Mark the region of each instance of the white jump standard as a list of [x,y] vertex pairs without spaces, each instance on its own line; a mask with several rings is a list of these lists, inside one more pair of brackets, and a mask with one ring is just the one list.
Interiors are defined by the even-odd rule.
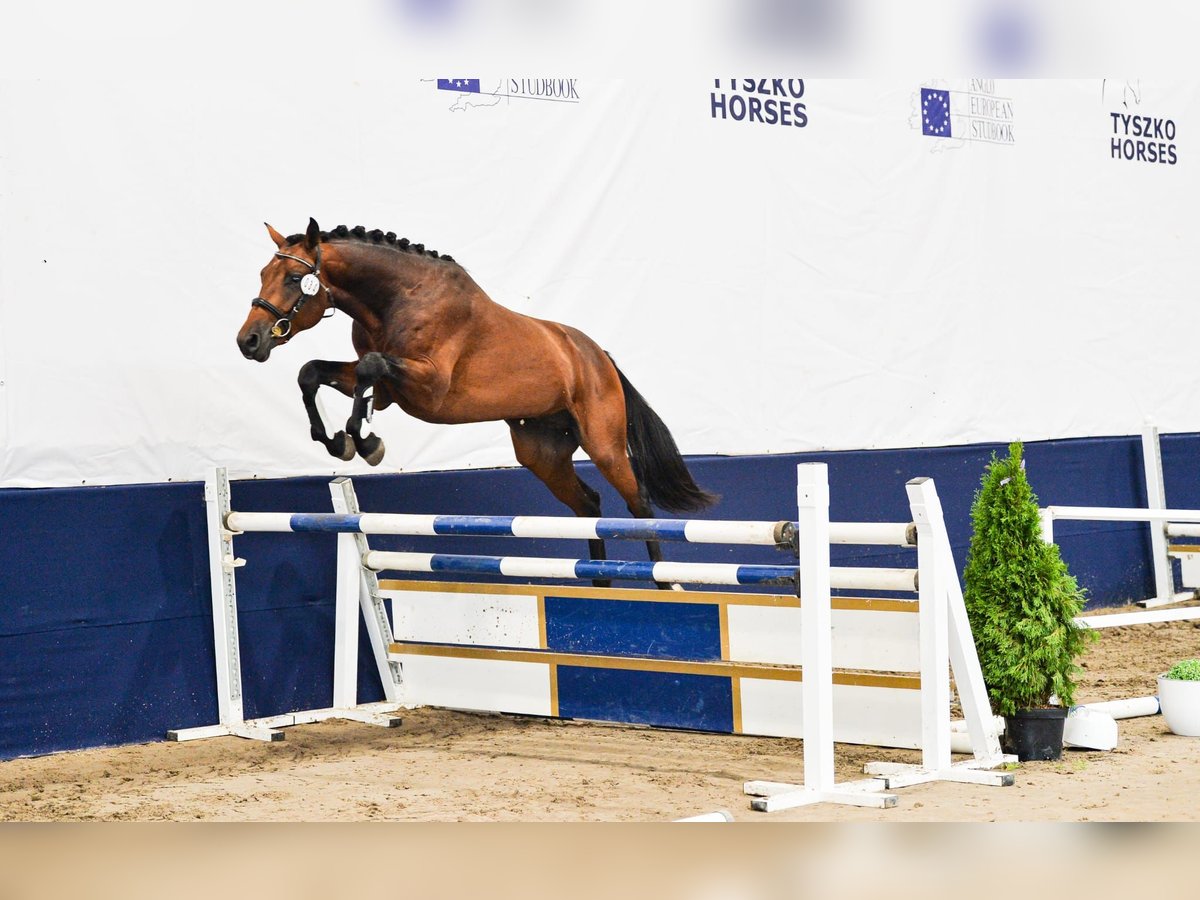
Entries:
[[[244,720],[235,571],[246,563],[234,555],[233,538],[238,531],[230,530],[230,487],[225,468],[218,468],[205,485],[219,722],[214,725],[168,731],[168,740],[183,741],[229,735],[272,742],[284,738],[278,728],[339,718],[388,727],[398,727],[402,680],[400,668],[387,659],[387,650],[394,638],[374,573],[355,563],[367,549],[365,539],[351,534],[339,535],[335,619],[333,690],[332,706],[251,720]],[[357,704],[358,644],[358,611],[361,605],[386,700],[375,704]],[[357,514],[358,506],[350,479],[340,478],[330,483],[331,502],[338,513]]]
[[[1174,593],[1170,557],[1180,557],[1184,585],[1200,586],[1200,546],[1168,545],[1166,538],[1200,536],[1200,510],[1049,506],[1041,509],[1042,537],[1048,543],[1054,543],[1054,521],[1059,520],[1122,522],[1145,522],[1151,524],[1151,534],[1159,536],[1163,540],[1165,565],[1160,567],[1156,561],[1156,574],[1160,595],[1142,602],[1147,611],[1114,615],[1081,616],[1075,620],[1086,627],[1099,628],[1156,622],[1200,619],[1200,607],[1188,607],[1162,610],[1152,608],[1194,598],[1195,591]],[[1160,593],[1170,586],[1170,594]]]
[[[798,466],[798,522],[738,522],[534,517],[442,516],[360,513],[348,478],[331,483],[334,513],[256,513],[230,510],[228,482],[223,469],[207,484],[220,724],[170,733],[177,740],[226,734],[276,740],[279,726],[339,717],[391,725],[397,708],[425,703],[404,676],[407,664],[422,678],[456,665],[456,680],[499,666],[517,666],[526,680],[532,672],[584,666],[621,670],[627,662],[651,671],[728,675],[736,695],[739,683],[756,689],[750,714],[761,715],[763,697],[796,697],[804,712],[780,710],[798,724],[804,743],[804,786],[758,781],[745,784],[754,809],[769,811],[820,802],[886,807],[897,803],[889,789],[935,780],[1011,785],[1011,774],[985,771],[1011,759],[1000,754],[996,723],[991,714],[933,481],[919,478],[908,484],[912,523],[830,523],[827,469],[823,463]],[[695,594],[697,602],[721,605],[722,661],[702,655],[680,660],[585,656],[548,649],[543,620],[541,643],[486,642],[476,650],[457,651],[446,637],[423,638],[417,633],[394,636],[384,601],[399,602],[396,590],[381,590],[376,573],[387,570],[414,572],[470,572],[526,579],[616,579],[734,585],[789,584],[792,596]],[[332,532],[338,539],[334,695],[331,707],[253,721],[242,720],[235,577],[234,535],[247,532]],[[367,544],[369,534],[647,540],[773,546],[796,553],[798,565],[752,565],[540,558],[376,551]],[[832,589],[915,593],[919,647],[909,657],[919,669],[919,681],[896,675],[834,675]],[[872,765],[866,771],[876,777],[842,785],[834,781],[834,686],[871,691],[904,681],[914,702],[895,707],[921,719],[910,740],[923,751],[918,766]],[[799,606],[798,671],[794,662],[739,655],[729,648],[725,622],[775,621],[771,608]],[[916,548],[917,568],[830,567],[830,543],[872,544]],[[362,610],[387,703],[356,705],[358,612]],[[950,673],[953,668],[973,760],[951,764]],[[468,592],[444,595],[447,602],[471,601],[489,586],[408,583],[437,616],[439,588]],[[681,603],[689,594],[608,589],[600,592],[608,602]],[[876,642],[848,647],[842,637],[842,667],[851,655],[869,670],[896,672],[893,655],[863,657]],[[838,600],[843,619],[874,603],[911,608],[913,601]],[[490,616],[503,615],[504,604],[484,599]],[[407,630],[413,621],[394,610],[396,629]],[[568,595],[595,609],[585,588]],[[857,620],[844,620],[842,635],[853,635]],[[439,705],[488,709],[452,699]],[[751,605],[726,608],[725,595]],[[741,612],[766,607],[766,620]],[[783,649],[769,652],[795,658],[782,639]],[[520,711],[501,704],[495,711]]]
[[[1131,508],[1049,506],[1041,509],[1042,537],[1048,543],[1054,543],[1054,524],[1056,520],[1103,522],[1146,522],[1149,526],[1155,587],[1155,595],[1139,602],[1148,612],[1080,617],[1076,621],[1087,627],[1098,628],[1135,624],[1200,618],[1200,608],[1194,607],[1155,612],[1148,610],[1195,598],[1200,587],[1200,544],[1170,544],[1170,538],[1200,538],[1200,510],[1167,509],[1158,428],[1148,424],[1143,429],[1141,440],[1147,497],[1147,508]],[[1172,559],[1179,559],[1183,591],[1176,592]]]
[[[920,610],[922,761],[920,765],[872,763],[865,770],[878,778],[841,785],[835,785],[833,743],[820,737],[832,734],[831,586],[829,576],[829,491],[824,464],[798,466],[800,576],[804,677],[804,786],[753,781],[744,785],[753,809],[768,812],[823,802],[865,806],[892,806],[896,796],[870,792],[943,780],[1005,787],[1014,783],[1012,774],[986,771],[1015,758],[1002,755],[970,629],[937,493],[932,480],[921,478],[908,482],[907,489],[917,535]],[[965,763],[952,764],[949,711],[950,692],[948,659],[952,665],[975,758]],[[806,671],[815,665],[818,678],[810,680]],[[810,721],[811,709],[817,709],[820,721]]]

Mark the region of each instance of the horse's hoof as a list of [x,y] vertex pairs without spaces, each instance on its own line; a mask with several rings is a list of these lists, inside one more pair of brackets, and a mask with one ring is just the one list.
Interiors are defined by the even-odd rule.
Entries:
[[385,446],[383,441],[376,435],[371,434],[364,437],[355,442],[358,454],[371,466],[376,466],[381,462],[385,454]]
[[345,431],[338,431],[332,438],[327,441],[326,445],[327,449],[331,455],[344,461],[348,461],[354,458],[356,451],[353,441]]

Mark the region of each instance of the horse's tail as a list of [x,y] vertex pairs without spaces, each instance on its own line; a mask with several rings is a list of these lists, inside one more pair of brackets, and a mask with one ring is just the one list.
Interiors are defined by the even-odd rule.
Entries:
[[636,477],[652,503],[667,511],[679,513],[701,510],[716,502],[720,497],[697,486],[688,470],[673,438],[665,424],[614,363],[624,394],[627,420],[627,441],[630,458]]

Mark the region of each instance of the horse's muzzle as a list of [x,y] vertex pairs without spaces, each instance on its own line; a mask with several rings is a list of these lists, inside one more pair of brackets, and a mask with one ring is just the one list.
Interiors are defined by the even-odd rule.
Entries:
[[237,342],[240,350],[245,358],[264,363],[268,358],[274,343],[273,338],[264,330],[256,328],[251,328],[238,335]]

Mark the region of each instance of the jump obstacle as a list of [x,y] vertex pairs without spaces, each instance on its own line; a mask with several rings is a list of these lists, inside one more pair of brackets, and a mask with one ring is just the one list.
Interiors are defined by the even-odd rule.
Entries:
[[[803,737],[804,785],[755,780],[744,785],[753,809],[771,811],[823,801],[886,808],[898,802],[891,789],[938,780],[994,785],[1012,784],[1012,774],[987,771],[1014,758],[1001,754],[934,482],[917,478],[906,485],[912,519],[909,523],[830,523],[826,464],[798,465],[797,522],[747,522],[382,514],[361,512],[349,478],[330,483],[334,513],[261,513],[232,511],[227,473],[219,468],[206,483],[219,717],[219,724],[169,732],[174,741],[224,735],[279,740],[281,727],[337,717],[395,726],[399,709],[427,705],[496,712],[603,719],[611,716],[565,709],[562,697],[590,679],[657,679],[670,690],[719,685],[727,698],[733,724],[708,730]],[[337,534],[333,699],[330,707],[253,720],[243,719],[237,614],[235,536],[245,532]],[[656,540],[777,547],[795,555],[791,565],[642,562],[380,551],[369,548],[368,535]],[[670,604],[678,610],[714,612],[720,624],[720,648],[697,658],[653,655],[642,647],[623,654],[565,648],[548,634],[547,622],[569,621],[571,610],[620,610],[625,619],[652,604]],[[789,585],[787,594],[635,590],[505,584],[449,584],[431,581],[378,581],[382,570],[416,573],[482,573],[524,579],[616,579],[723,585]],[[834,740],[921,749],[920,765],[869,764],[863,781],[834,783]],[[916,568],[832,567],[830,544],[899,546],[916,552]],[[386,700],[379,704],[356,704],[358,614],[361,609]],[[954,764],[951,757],[950,672],[954,677],[972,759]],[[832,590],[905,592],[903,599],[832,597]],[[697,728],[661,717],[646,724]]]
[[[1048,543],[1054,543],[1054,523],[1058,520],[1102,522],[1146,522],[1150,527],[1151,548],[1155,585],[1155,596],[1139,602],[1147,611],[1123,614],[1078,617],[1077,621],[1086,627],[1102,628],[1154,622],[1184,620],[1200,618],[1200,606],[1149,612],[1153,609],[1194,598],[1200,585],[1200,544],[1171,543],[1172,538],[1200,538],[1200,510],[1167,509],[1158,429],[1148,423],[1142,431],[1141,440],[1147,497],[1147,509],[1128,508],[1049,506],[1041,509],[1042,537]],[[1181,580],[1184,591],[1176,590],[1172,559],[1179,559]]]
[[[1200,619],[1200,607],[1195,606],[1166,609],[1162,607],[1196,598],[1200,587],[1200,545],[1171,542],[1172,538],[1200,538],[1200,510],[1167,509],[1159,433],[1153,424],[1147,423],[1142,430],[1141,443],[1147,500],[1147,508],[1047,506],[1041,510],[1042,537],[1048,543],[1054,543],[1054,524],[1056,520],[1103,522],[1145,522],[1149,525],[1155,586],[1155,595],[1137,603],[1145,609],[1137,612],[1076,617],[1076,623],[1095,629],[1173,621]],[[1132,698],[1084,704],[1082,708],[1111,716],[1114,720],[1157,715],[1161,710],[1158,696],[1141,696]],[[1175,591],[1174,558],[1179,560],[1181,591]]]

